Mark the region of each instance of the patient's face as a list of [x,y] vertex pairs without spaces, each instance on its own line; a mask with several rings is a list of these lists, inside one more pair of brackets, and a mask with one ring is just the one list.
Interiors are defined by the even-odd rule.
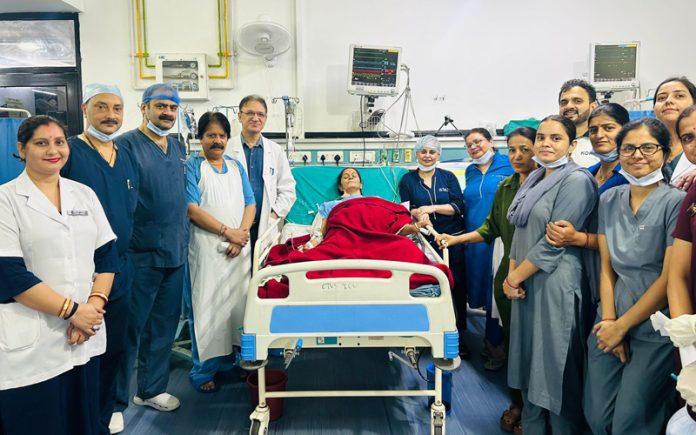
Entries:
[[358,173],[355,169],[350,168],[343,171],[340,183],[341,185],[341,189],[345,195],[350,195],[357,194],[361,191],[362,187],[362,183],[360,177]]

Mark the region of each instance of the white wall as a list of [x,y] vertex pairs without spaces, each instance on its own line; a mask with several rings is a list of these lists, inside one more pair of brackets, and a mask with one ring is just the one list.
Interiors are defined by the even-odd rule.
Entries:
[[[131,0],[86,2],[84,13],[80,15],[80,25],[83,83],[98,82],[117,84],[123,92],[126,106],[124,129],[134,128],[140,123],[141,117],[138,106],[143,90],[155,80],[138,80],[136,62],[133,56],[136,47],[133,27],[134,19]],[[215,0],[146,0],[148,51],[152,53],[206,53],[210,64],[217,63],[218,38],[217,29],[217,6]],[[250,93],[258,93],[268,98],[285,95],[296,95],[295,52],[294,46],[285,54],[274,68],[267,68],[256,58],[243,52],[231,59],[231,80],[209,80],[209,85],[228,89],[211,89],[208,101],[188,101],[181,104],[194,107],[197,116],[217,105],[237,105],[242,97]],[[232,0],[228,5],[230,41],[239,23],[255,22],[259,15],[268,15],[274,21],[286,27],[294,34],[294,2],[279,0]],[[282,104],[269,106],[268,129],[272,131],[284,131]],[[208,74],[224,75],[224,68],[209,69]],[[154,70],[146,69],[145,74],[154,74]]]
[[[231,0],[231,36],[240,24],[256,20],[257,15],[266,14],[290,30],[297,38],[297,47],[281,57],[274,68],[268,69],[257,59],[243,53],[232,59],[233,90],[211,90],[210,101],[193,103],[198,115],[218,104],[235,105],[246,94],[259,93],[267,97],[290,95],[300,96],[304,131],[342,131],[351,129],[353,113],[357,110],[359,98],[346,93],[348,44],[358,43],[402,46],[405,61],[411,68],[414,103],[420,129],[437,129],[445,113],[451,115],[460,129],[491,122],[501,127],[507,120],[540,117],[556,111],[557,90],[564,80],[587,73],[589,42],[641,40],[641,80],[644,92],[671,74],[685,74],[696,80],[696,58],[690,50],[694,35],[688,17],[696,16],[696,3],[692,0],[586,0],[582,2],[562,0],[507,1],[503,0],[351,0]],[[142,91],[133,89],[133,77],[130,1],[87,1],[80,17],[84,83],[97,81],[117,83],[125,93],[128,109],[125,127],[132,128],[141,120],[136,104]],[[149,52],[207,52],[212,63],[217,48],[214,0],[147,0]],[[282,105],[271,105],[268,130],[283,130]],[[387,106],[393,99],[382,98],[377,107]],[[399,104],[389,118],[398,119]],[[433,101],[434,96],[445,96],[444,101]]]

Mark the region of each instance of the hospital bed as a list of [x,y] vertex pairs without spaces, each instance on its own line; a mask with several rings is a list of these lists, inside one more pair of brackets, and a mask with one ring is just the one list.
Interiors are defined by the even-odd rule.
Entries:
[[[251,423],[250,434],[267,434],[270,415],[266,400],[272,398],[325,397],[424,396],[435,398],[431,408],[431,434],[445,434],[445,408],[442,402],[442,370],[454,370],[459,366],[457,329],[448,279],[444,272],[432,266],[391,261],[329,260],[260,267],[272,246],[282,240],[283,222],[279,221],[257,240],[252,276],[247,299],[242,340],[242,368],[258,371],[259,404],[250,415]],[[401,348],[406,358],[396,357],[416,369],[419,349],[431,348],[435,369],[434,389],[413,390],[274,391],[266,391],[265,372],[269,348],[282,348],[287,367],[301,348],[370,347]],[[413,297],[409,285],[409,277],[415,273],[433,276],[439,286],[439,297]],[[308,272],[331,270],[359,270],[390,270],[389,278],[350,277],[308,278]],[[286,298],[259,298],[258,288],[268,281],[282,276],[288,279],[290,292]],[[316,189],[317,180],[324,180],[334,186],[338,172],[322,168],[322,174],[316,174],[316,167],[311,170],[312,189]],[[388,174],[373,174],[384,179],[393,179],[390,190],[396,196],[388,199],[398,201],[397,189],[399,176]],[[391,168],[359,168],[365,186],[370,187],[370,171],[391,170]],[[430,245],[419,235],[423,246],[436,261],[442,262]],[[298,199],[302,194],[302,173],[298,179]],[[312,210],[294,210],[299,216]],[[335,199],[335,192],[323,200]],[[293,172],[306,170],[310,168],[295,168]]]

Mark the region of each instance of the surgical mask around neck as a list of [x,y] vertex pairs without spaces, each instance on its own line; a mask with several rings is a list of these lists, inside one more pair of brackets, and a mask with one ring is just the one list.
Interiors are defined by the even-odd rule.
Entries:
[[594,151],[594,150],[590,152],[590,154],[598,158],[601,162],[606,163],[611,163],[615,161],[619,158],[618,150],[616,148],[611,151],[607,153],[601,153]]
[[165,130],[161,129],[152,123],[152,121],[148,121],[147,126],[148,129],[157,135],[161,137],[166,137],[169,133],[172,130],[170,129]]
[[636,186],[643,187],[649,186],[658,182],[664,180],[664,176],[662,172],[662,168],[659,168],[651,173],[639,178],[635,177],[627,172],[623,168],[618,172],[624,176],[627,181],[632,185]]
[[489,163],[494,156],[495,154],[493,150],[492,149],[488,151],[485,154],[479,158],[476,158],[472,159],[473,163],[477,165],[485,165]]
[[437,162],[435,162],[435,163],[429,166],[421,165],[423,164],[418,163],[418,169],[421,171],[425,172],[429,172],[434,171],[437,165]]
[[96,129],[94,126],[90,125],[87,130],[87,133],[91,136],[95,138],[99,141],[103,143],[107,143],[113,140],[117,135],[118,131],[111,134],[106,134]]
[[568,156],[565,156],[553,162],[549,162],[549,163],[544,162],[536,156],[533,156],[532,159],[538,164],[542,167],[546,169],[553,169],[566,165],[569,161],[569,160]]

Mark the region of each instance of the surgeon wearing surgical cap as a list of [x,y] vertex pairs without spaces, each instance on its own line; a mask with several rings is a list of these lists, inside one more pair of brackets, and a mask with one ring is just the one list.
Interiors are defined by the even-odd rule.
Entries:
[[[116,373],[126,360],[124,350],[133,274],[132,260],[128,250],[133,228],[135,208],[138,200],[139,175],[131,152],[125,147],[119,147],[118,133],[123,121],[124,102],[118,86],[95,83],[85,85],[82,108],[88,127],[82,134],[68,138],[71,152],[68,161],[61,171],[62,176],[89,186],[96,194],[104,210],[110,225],[117,237],[116,244],[119,265],[108,301],[105,316],[107,343],[106,352],[99,357],[100,393],[100,417],[101,433],[107,433],[114,406]],[[97,297],[91,299],[91,303],[106,304],[104,300]]]
[[[412,216],[417,221],[429,218],[438,233],[456,234],[464,230],[463,214],[465,209],[461,187],[456,177],[452,172],[437,167],[441,154],[441,146],[437,138],[430,135],[418,138],[414,147],[418,168],[410,171],[403,177],[400,183],[400,195],[403,202],[409,202]],[[454,279],[454,287],[452,291],[457,313],[457,328],[460,332],[460,346],[459,350],[461,358],[468,358],[469,352],[462,339],[462,334],[466,327],[466,288],[464,284],[462,245],[450,248],[450,266]],[[431,244],[439,253],[439,248],[432,237]]]
[[[185,181],[186,152],[182,143],[168,134],[175,122],[180,101],[177,90],[169,84],[158,83],[147,88],[142,96],[141,109],[143,117],[140,126],[119,136],[118,144],[132,153],[140,177],[139,196],[134,216],[134,227],[129,249],[135,269],[128,325],[125,362],[120,368],[117,384],[116,412],[123,412],[132,396],[134,405],[151,407],[160,411],[171,411],[179,407],[179,400],[166,392],[169,376],[169,357],[179,320],[184,279],[184,264],[187,258],[188,226]],[[136,355],[138,355],[138,376],[134,398],[129,392],[130,376]],[[113,417],[122,419],[122,414]]]

